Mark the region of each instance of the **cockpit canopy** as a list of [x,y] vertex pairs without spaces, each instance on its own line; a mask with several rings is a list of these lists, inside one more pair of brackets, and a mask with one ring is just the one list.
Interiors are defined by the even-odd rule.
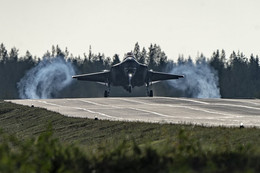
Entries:
[[132,52],[128,52],[125,56],[123,61],[124,61],[128,59],[136,59],[133,53]]

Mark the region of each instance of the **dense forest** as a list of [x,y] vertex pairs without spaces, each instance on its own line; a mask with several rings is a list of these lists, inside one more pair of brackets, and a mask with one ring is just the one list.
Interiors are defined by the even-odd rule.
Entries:
[[[41,98],[42,90],[48,91],[46,97],[58,98],[67,97],[102,97],[105,86],[91,82],[79,81],[70,79],[71,75],[101,71],[108,69],[113,65],[120,62],[121,57],[117,54],[112,57],[108,57],[100,53],[93,53],[90,47],[87,53],[82,56],[75,56],[69,52],[67,48],[62,51],[59,46],[52,46],[51,51],[47,51],[42,57],[33,56],[28,50],[25,55],[19,55],[19,49],[15,48],[11,48],[11,50],[7,50],[3,42],[0,46],[0,99],[30,98],[27,93],[33,90],[26,90],[25,86],[33,88],[31,83],[35,84],[34,89],[36,94]],[[201,97],[194,94],[194,87],[201,86],[197,90],[204,90],[204,85],[213,78],[215,88],[222,98],[260,98],[260,73],[259,60],[258,56],[251,55],[250,57],[246,57],[242,52],[234,52],[230,55],[226,55],[225,50],[216,50],[211,57],[206,57],[202,54],[198,57],[189,57],[186,59],[180,54],[177,61],[170,60],[158,44],[152,44],[147,48],[141,48],[137,42],[132,51],[140,63],[148,64],[148,68],[156,71],[173,72],[185,75],[186,83],[180,80],[180,83],[164,82],[153,84],[153,89],[156,96],[196,97]],[[146,96],[145,87],[134,88],[133,93],[129,94],[120,87],[111,87],[111,96]],[[54,64],[58,58],[66,66],[55,66],[49,71],[35,71],[41,67],[46,67]],[[193,75],[193,72],[185,73],[185,66],[190,70],[190,67],[201,70],[200,75],[189,78],[189,74]],[[59,76],[64,72],[63,68],[73,68],[65,73],[70,76],[69,79]],[[198,80],[209,73],[213,73],[205,79],[203,84]],[[66,80],[69,80],[66,84],[62,87],[58,87]],[[56,82],[57,87],[48,87]],[[174,69],[184,69],[183,71],[174,71]],[[203,70],[205,65],[209,71]],[[40,75],[36,79],[36,73]],[[210,93],[211,89],[206,87]],[[46,89],[42,86],[48,86]],[[195,84],[191,85],[192,81]]]

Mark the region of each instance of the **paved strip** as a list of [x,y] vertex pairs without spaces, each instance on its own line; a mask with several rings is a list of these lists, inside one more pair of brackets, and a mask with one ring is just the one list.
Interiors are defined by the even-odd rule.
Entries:
[[182,98],[160,97],[130,97],[126,98],[118,97],[113,98],[90,98],[68,99],[53,99],[31,100],[32,99],[24,100],[6,100],[14,103],[45,108],[49,110],[58,112],[66,116],[84,118],[94,118],[124,121],[139,121],[148,122],[171,123],[182,123],[201,124],[211,126],[239,126],[241,122],[246,126],[251,126],[260,127],[260,101],[257,99],[200,99]]

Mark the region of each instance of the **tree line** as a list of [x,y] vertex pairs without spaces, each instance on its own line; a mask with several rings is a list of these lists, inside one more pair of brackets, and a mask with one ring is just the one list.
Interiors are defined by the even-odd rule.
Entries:
[[[226,98],[260,98],[260,73],[259,60],[258,56],[251,55],[250,57],[246,57],[242,52],[232,52],[232,55],[227,56],[224,50],[216,50],[211,57],[206,57],[202,54],[197,58],[189,57],[186,59],[180,54],[176,63],[168,57],[158,44],[152,44],[147,48],[141,48],[137,42],[132,51],[139,62],[142,63],[147,64],[149,68],[158,71],[170,72],[172,68],[173,68],[180,64],[191,63],[195,64],[202,60],[203,60],[210,66],[216,70],[219,80],[219,85],[221,97]],[[47,51],[42,57],[33,56],[28,50],[25,55],[19,55],[19,49],[14,47],[8,51],[3,43],[0,46],[0,99],[12,99],[19,98],[17,84],[26,73],[26,72],[34,67],[44,58],[63,57],[67,62],[71,62],[76,71],[77,74],[101,71],[108,69],[113,65],[119,63],[121,58],[117,53],[112,57],[108,57],[100,53],[93,53],[90,46],[88,53],[84,53],[83,56],[75,56],[69,52],[67,48],[63,50],[58,46],[52,46],[51,51]],[[102,97],[104,88],[102,85],[90,82],[79,82],[74,82],[59,93],[54,97]],[[153,86],[153,88],[158,95],[165,96],[186,96],[182,92],[169,86],[167,82],[163,82]],[[115,96],[121,96],[125,95],[132,96],[145,96],[145,89],[141,87],[134,89],[134,93],[130,95],[121,88],[112,89],[111,87],[111,93]]]

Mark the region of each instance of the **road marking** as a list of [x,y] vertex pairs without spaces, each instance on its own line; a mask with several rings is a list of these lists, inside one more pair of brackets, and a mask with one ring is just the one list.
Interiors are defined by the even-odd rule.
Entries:
[[[141,109],[128,107],[127,109],[130,109],[142,112],[153,114],[160,116],[173,118],[173,116],[171,116],[167,115],[152,111]],[[123,100],[129,102],[133,102],[141,104],[149,104],[144,102],[133,100],[131,100],[119,98],[108,98],[110,99]],[[109,106],[118,108],[123,109],[126,107],[121,107],[109,105],[103,105],[98,103],[92,102],[93,104],[101,106]],[[80,100],[80,101],[84,101],[85,102],[84,100]],[[124,105],[119,105],[122,106]],[[86,102],[88,102],[87,100]]]
[[[112,98],[114,99],[125,100],[123,101],[133,102],[141,104],[149,105],[154,106],[152,105],[162,106],[175,107],[188,109],[193,110],[204,112],[212,114],[215,114],[229,116],[235,117],[237,118],[242,117],[244,116],[240,116],[232,114],[224,113],[213,111],[211,111],[204,109],[197,108],[191,107],[180,105],[163,104],[156,104],[150,103],[139,101],[134,100],[130,100],[119,98]],[[206,104],[208,105],[209,103],[192,100],[186,99],[180,99],[182,100],[189,101],[197,103]],[[151,113],[162,116],[169,117],[174,117],[172,116],[166,115],[159,113],[151,111],[149,112]],[[139,109],[137,110],[142,111],[140,110],[144,111],[148,111],[149,110]]]
[[[75,101],[79,101],[91,104],[98,106],[104,106],[104,105],[91,101],[80,99],[79,99]],[[68,98],[68,100],[69,100],[69,99]]]
[[164,117],[173,118],[175,117],[173,116],[167,115],[152,111],[142,109],[136,108],[127,108],[130,109],[143,112],[149,113]]
[[179,98],[165,97],[154,97],[157,98],[164,99],[177,100],[186,101],[190,102],[204,104],[206,105],[211,104],[206,102],[195,100],[193,100],[185,98]]
[[131,102],[141,104],[150,104],[145,102],[129,99],[119,98],[110,98],[108,99],[121,100],[128,102]]
[[[238,107],[243,108],[251,109],[260,110],[260,108],[248,106],[241,105],[227,104],[217,103],[212,105],[226,106]],[[259,111],[259,113],[260,113],[260,112]]]
[[[239,117],[243,117],[244,116],[240,116],[232,114],[224,113],[213,111],[211,111],[204,109],[197,108],[191,107],[180,105],[161,104],[155,104],[139,101],[134,100],[130,100],[119,98],[112,98],[115,99],[122,100],[130,102],[134,102],[136,103],[148,105],[153,106],[153,105],[162,106],[175,107],[188,109],[193,110],[199,111],[212,114],[215,114],[229,116],[239,118]],[[157,115],[166,117],[170,117],[173,118],[174,116],[167,115],[156,112],[143,109],[132,108],[130,109],[134,109],[140,111],[147,112]],[[197,101],[195,101],[196,103],[200,102],[198,103],[205,104],[209,104],[209,103]],[[191,100],[192,102],[195,100]],[[189,99],[184,99],[187,100]]]
[[[238,105],[230,104],[214,103],[209,103],[196,100],[194,100],[183,98],[178,98],[162,97],[157,97],[160,98],[165,98],[169,99],[178,100],[188,101],[196,103],[204,104],[209,105],[207,104],[215,105],[226,106],[241,107],[251,109],[260,110],[260,108],[250,106]],[[244,101],[239,100],[235,101],[237,102],[240,102],[249,103]],[[252,102],[248,102],[256,105],[257,105],[259,104]],[[229,101],[233,101],[235,100],[227,100]]]
[[[256,103],[257,102],[249,101],[249,100],[249,99],[241,100],[241,99],[236,100],[230,99],[222,99],[225,100],[233,102],[237,102],[248,103],[256,105],[260,105],[260,102]],[[259,99],[250,99],[250,100],[254,100],[255,101],[259,101]]]
[[175,106],[173,105],[165,104],[165,106],[174,107],[178,107],[188,109],[199,111],[212,114],[215,114],[229,116],[236,117],[237,118],[242,117],[244,116],[240,116],[233,114],[224,113],[213,111],[211,111],[204,109],[197,108],[184,106],[182,105]]
[[[158,98],[164,98],[178,100],[188,101],[196,103],[204,104],[209,105],[223,106],[227,106],[240,107],[250,109],[260,110],[260,108],[250,106],[238,105],[230,104],[214,103],[210,103],[194,100],[187,99],[183,98],[177,98],[161,97],[155,97]],[[206,109],[195,108],[193,107],[189,107],[181,105],[175,106],[168,104],[156,104],[156,105],[163,106],[178,107],[182,107],[188,109],[199,111],[200,111],[212,114],[217,114],[222,115],[235,117],[237,118],[244,117],[244,116],[232,114],[219,112],[214,111],[210,111]],[[150,105],[154,105],[155,104],[152,104],[144,102],[132,100],[129,101],[136,102],[142,104]],[[259,113],[260,115],[260,112]]]
[[[215,103],[211,103],[212,104],[210,105],[221,106],[225,106],[240,107],[250,109],[260,110],[260,108],[249,106],[239,105],[229,104]],[[184,106],[184,108],[193,110],[202,111],[207,113],[216,114],[225,115],[230,116],[228,115],[233,115],[235,114],[222,113],[213,111],[209,111],[205,109],[203,109],[187,107]],[[210,103],[200,101],[187,99],[183,98],[178,98],[160,97],[155,97],[158,98],[164,98],[176,100],[180,100],[192,102],[197,103],[209,105]],[[137,103],[142,104],[149,105],[153,105],[153,104],[141,101],[127,99],[119,98],[109,98],[111,99],[122,100],[124,101]],[[99,106],[105,106],[119,109],[123,107],[121,107],[110,105],[103,105],[95,102],[83,100],[81,100],[79,101],[90,103]],[[159,105],[167,105],[165,104],[156,104]],[[242,116],[238,116],[236,117],[240,117]]]
[[[137,108],[126,107],[128,108],[126,109],[130,109],[142,112],[144,112],[157,115],[159,116],[171,118],[174,118],[174,116],[170,116],[170,115],[163,114],[156,112],[143,109]],[[120,98],[108,98],[110,99],[121,100],[129,102],[135,102],[133,103],[143,104],[150,105],[150,104],[145,102],[133,100]],[[119,105],[122,106],[124,105]],[[120,108],[122,108],[121,106]]]
[[77,107],[72,107],[72,108],[80,110],[86,111],[90,113],[96,114],[110,118],[115,119],[121,119],[123,118],[111,116],[103,113],[98,112],[83,108]]
[[[115,119],[121,119],[123,118],[111,116],[106,114],[94,111],[92,111],[88,109],[77,107],[72,107],[70,106],[70,108],[81,110],[94,114],[96,114],[110,118]],[[54,106],[63,107],[69,107],[69,106],[65,106],[52,103],[47,103],[49,102],[37,100],[38,102]]]
[[[240,116],[233,114],[224,113],[213,111],[209,111],[209,110],[191,107],[180,105],[161,104],[153,104],[145,102],[127,99],[119,98],[111,98],[109,99],[123,100],[129,102],[133,102],[135,103],[148,105],[152,106],[154,105],[159,106],[163,106],[179,108],[183,108],[192,110],[199,111],[207,113],[220,115],[229,116],[227,117],[221,117],[224,118],[229,118],[231,117],[240,118],[245,116]],[[160,116],[174,118],[174,116],[167,115],[156,112],[138,108],[128,108],[130,109],[145,112],[153,114]],[[101,115],[110,118],[116,119],[118,117],[114,117],[103,113],[92,111],[88,109],[76,107],[71,107],[77,109],[81,109],[91,113]],[[113,108],[117,108],[124,109],[122,107],[109,105],[103,105],[95,102],[84,100],[78,100],[80,101],[93,104],[99,106],[108,106]],[[260,108],[250,107],[241,105],[223,104],[212,104],[215,105],[221,105],[225,106],[226,105],[238,107],[243,107],[257,109],[257,110],[260,109]],[[55,106],[61,107],[65,107],[67,106],[63,106],[52,103],[49,103],[45,101],[37,101],[39,102],[43,102],[43,103]],[[180,99],[183,100],[189,100],[187,99]],[[207,102],[202,102],[202,104],[206,103]],[[71,99],[66,99],[69,100],[73,100]],[[197,100],[196,103],[198,103]],[[199,103],[201,103],[200,100]]]
[[[119,109],[120,109],[120,107],[111,105],[106,105],[98,103],[92,101],[79,99],[78,101],[79,101],[92,104],[97,106],[108,107]],[[68,100],[70,100],[69,98]]]
[[37,102],[43,103],[49,105],[61,107],[66,107],[64,106],[52,103],[48,103],[47,101],[43,101],[37,100]]

